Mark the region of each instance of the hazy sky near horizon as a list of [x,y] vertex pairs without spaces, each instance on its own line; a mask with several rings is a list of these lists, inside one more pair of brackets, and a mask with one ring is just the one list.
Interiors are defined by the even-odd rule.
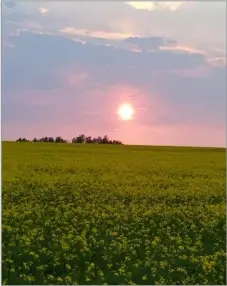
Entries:
[[[11,140],[23,137],[30,138],[48,136],[60,136],[70,139],[82,133],[93,136],[102,136],[106,134],[127,144],[226,146],[226,2],[136,2],[110,1],[72,2],[35,1],[14,3],[7,1],[2,9],[2,132],[3,140]],[[118,120],[117,109],[120,104],[125,102],[132,104],[135,110],[135,119],[127,121]]]

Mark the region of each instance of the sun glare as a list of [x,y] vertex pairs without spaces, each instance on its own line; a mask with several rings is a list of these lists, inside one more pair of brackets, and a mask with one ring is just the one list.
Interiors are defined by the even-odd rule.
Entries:
[[128,103],[125,103],[120,105],[117,111],[117,115],[118,114],[120,119],[123,120],[132,120],[134,115],[135,111],[132,105]]

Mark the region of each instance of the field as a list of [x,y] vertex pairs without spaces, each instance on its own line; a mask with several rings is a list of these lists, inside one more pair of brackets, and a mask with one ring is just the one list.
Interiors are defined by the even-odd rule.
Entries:
[[3,142],[3,150],[2,231],[2,254],[3,264],[2,275],[4,284],[121,284],[226,284],[226,216],[225,212],[226,184],[226,153],[225,149],[200,148],[127,146],[39,143],[17,143]]

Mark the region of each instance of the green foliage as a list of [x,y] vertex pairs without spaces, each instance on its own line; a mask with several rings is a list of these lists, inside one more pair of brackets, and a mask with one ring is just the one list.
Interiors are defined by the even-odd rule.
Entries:
[[4,284],[97,284],[200,284],[226,284],[226,260],[225,229],[226,225],[225,206],[225,149],[127,146],[115,145],[69,144],[27,143],[23,144],[3,142],[3,191],[2,238],[3,280]]

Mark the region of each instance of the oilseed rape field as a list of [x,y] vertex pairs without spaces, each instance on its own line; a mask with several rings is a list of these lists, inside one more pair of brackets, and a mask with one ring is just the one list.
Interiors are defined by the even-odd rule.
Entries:
[[2,272],[3,284],[25,285],[34,284],[38,285],[49,284],[94,284],[128,285],[132,284],[149,285],[225,284],[226,278],[226,149],[211,148],[119,146],[87,144],[27,143],[3,142],[2,155]]

